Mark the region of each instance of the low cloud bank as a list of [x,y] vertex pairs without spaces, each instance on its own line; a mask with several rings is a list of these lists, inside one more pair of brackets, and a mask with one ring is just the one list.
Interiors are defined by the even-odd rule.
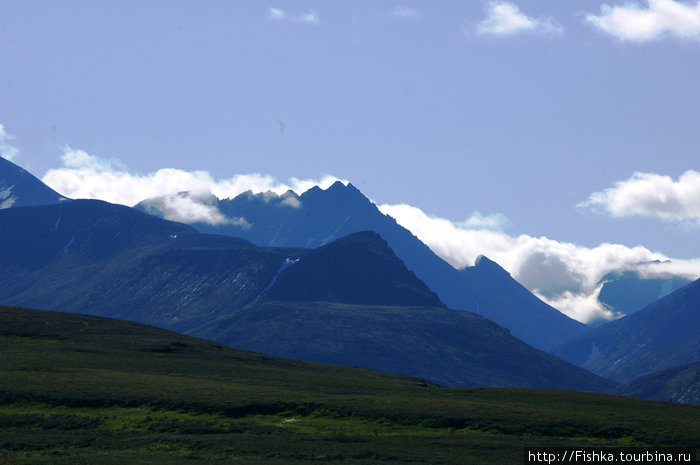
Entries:
[[[118,161],[105,160],[82,151],[66,147],[62,158],[63,167],[49,170],[43,177],[41,181],[68,198],[91,198],[124,205],[132,206],[146,199],[159,198],[151,204],[158,207],[167,219],[188,223],[201,222],[212,224],[234,223],[246,228],[246,219],[225,217],[211,200],[212,194],[220,199],[232,198],[246,191],[257,193],[270,192],[281,195],[290,190],[300,194],[315,186],[326,189],[336,181],[348,182],[327,174],[318,180],[292,178],[286,183],[280,182],[271,176],[254,173],[236,175],[227,179],[216,179],[206,171],[190,171],[168,168],[142,175],[132,173]],[[294,207],[294,198],[289,198],[290,206]]]
[[142,175],[129,172],[119,161],[104,160],[80,150],[66,148],[62,157],[63,167],[49,170],[43,177],[42,181],[62,194],[71,198],[93,198],[131,206],[147,198],[171,195],[186,191],[198,195],[212,194],[221,199],[234,197],[250,189],[255,193],[270,191],[280,195],[290,190],[299,194],[315,186],[325,189],[337,181],[348,182],[331,175],[324,175],[318,180],[292,178],[286,183],[278,181],[271,176],[254,173],[237,175],[226,179],[216,179],[206,171],[190,171],[168,168],[160,169],[155,172]]
[[[672,260],[666,256],[643,247],[628,247],[623,245],[604,243],[592,248],[585,247],[544,237],[534,237],[527,235],[511,236],[498,227],[506,221],[501,215],[484,216],[477,213],[462,223],[428,215],[418,208],[406,204],[392,205],[378,205],[382,212],[393,217],[425,243],[439,256],[457,268],[472,266],[479,255],[483,254],[500,264],[518,281],[549,304],[576,320],[587,323],[602,319],[609,320],[620,316],[598,302],[602,276],[612,271],[625,270],[635,270],[645,277],[662,277],[678,275],[695,280],[700,274],[700,260]],[[474,227],[477,223],[474,219],[494,218],[489,227]]]
[[[392,205],[384,204],[377,207],[384,213],[393,217],[425,243],[439,256],[457,268],[473,265],[477,257],[483,254],[500,264],[516,279],[538,296],[567,315],[585,323],[615,318],[619,316],[598,301],[601,277],[612,271],[635,270],[644,277],[667,277],[673,274],[695,280],[700,274],[700,260],[675,260],[646,248],[605,243],[589,248],[544,237],[506,234],[508,219],[500,214],[486,215],[476,212],[464,221],[457,222],[429,215],[416,207],[404,204]],[[156,206],[170,219],[183,222],[234,223],[242,227],[249,226],[244,218],[226,218],[218,209],[213,195],[221,199],[234,197],[248,190],[258,193],[270,192],[281,195],[290,190],[300,194],[316,185],[325,190],[339,178],[324,175],[320,180],[291,179],[285,184],[270,176],[258,174],[237,175],[227,179],[214,179],[207,171],[187,171],[175,169],[163,169],[144,175],[133,174],[117,162],[104,160],[81,151],[66,148],[63,158],[63,167],[48,171],[42,180],[61,194],[73,198],[96,198],[115,203],[133,205],[145,199],[158,197]],[[602,193],[593,194],[588,202],[615,211],[613,205],[645,205],[649,211],[666,212],[671,193],[685,201],[672,201],[673,205],[686,205],[670,210],[680,217],[700,217],[690,206],[695,197],[690,194],[700,177],[697,172],[687,172],[676,182],[657,175],[642,176],[638,175]],[[654,210],[653,196],[638,194],[649,190],[633,188],[629,192],[638,193],[628,196],[626,188],[651,181],[654,186],[665,186],[667,203]],[[618,197],[624,199],[632,198],[648,200],[629,203],[620,202]]]

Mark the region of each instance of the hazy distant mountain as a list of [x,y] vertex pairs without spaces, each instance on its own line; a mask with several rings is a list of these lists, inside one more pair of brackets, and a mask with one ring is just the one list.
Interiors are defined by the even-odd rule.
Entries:
[[[292,190],[280,196],[270,192],[260,194],[244,193],[232,199],[219,200],[215,206],[226,218],[235,219],[233,223],[221,223],[217,225],[202,223],[193,224],[199,231],[245,238],[260,246],[319,247],[333,240],[358,231],[370,230],[379,233],[409,268],[434,291],[448,307],[472,311],[488,318],[509,329],[513,335],[540,349],[551,349],[585,330],[586,326],[566,316],[543,302],[514,280],[508,273],[495,263],[483,256],[474,266],[458,271],[436,255],[416,237],[390,217],[383,214],[354,186],[337,182],[325,190],[315,187],[298,196]],[[153,214],[164,215],[165,198],[142,201],[137,207]],[[206,200],[208,206],[215,205],[209,196]]]
[[676,290],[692,282],[679,276],[672,276],[661,278],[644,278],[636,271],[629,270],[621,272],[612,272],[605,275],[600,281],[604,283],[599,296],[599,301],[616,312],[628,315],[637,311],[658,300]]
[[602,376],[622,382],[627,382],[656,371],[669,367],[700,361],[700,280],[697,280],[633,314],[603,325],[577,337],[555,350],[556,354],[567,360]]
[[242,239],[201,234],[187,225],[165,221],[127,207],[96,201],[79,200],[49,206],[0,210],[0,304],[87,313],[149,323],[195,335],[214,338],[246,348],[293,357],[353,364],[462,385],[542,386],[589,390],[609,390],[611,383],[557,358],[526,345],[490,321],[467,312],[446,309],[434,293],[399,261],[381,237],[372,232],[359,232],[316,249],[262,248]]
[[700,362],[678,366],[655,372],[615,388],[609,392],[616,394],[645,399],[696,405],[700,405]]
[[68,200],[53,190],[27,171],[4,158],[0,157],[0,209],[4,209],[12,207],[43,205],[57,203]]

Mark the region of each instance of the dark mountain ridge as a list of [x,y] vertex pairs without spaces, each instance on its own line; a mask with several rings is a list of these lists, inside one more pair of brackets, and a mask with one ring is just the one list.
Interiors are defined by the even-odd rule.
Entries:
[[[147,323],[187,333],[215,338],[234,345],[287,356],[301,356],[336,363],[351,363],[388,371],[399,369],[404,373],[461,385],[542,386],[602,391],[611,387],[609,382],[522,343],[496,324],[466,312],[447,310],[435,294],[401,263],[381,237],[373,232],[356,233],[316,249],[258,247],[243,239],[198,233],[189,226],[162,220],[127,207],[91,200],[78,200],[55,205],[7,209],[0,212],[0,304],[93,314]],[[521,366],[521,371],[503,369],[511,364]],[[306,345],[308,350],[302,354],[296,348]]]
[[69,200],[53,190],[27,171],[2,157],[0,157],[0,209],[15,207],[51,204]]

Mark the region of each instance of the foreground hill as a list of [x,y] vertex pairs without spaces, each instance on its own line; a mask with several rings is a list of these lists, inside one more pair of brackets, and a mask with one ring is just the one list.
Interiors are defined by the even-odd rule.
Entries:
[[498,464],[522,463],[523,447],[619,445],[686,446],[700,443],[700,411],[697,407],[657,403],[606,395],[550,390],[516,389],[444,389],[419,380],[360,369],[281,359],[235,349],[143,325],[91,316],[0,307],[0,345],[4,355],[0,361],[0,462],[20,464],[48,463],[83,464],[147,463],[152,464],[303,464],[314,462],[361,464],[403,463]]
[[645,399],[679,403],[685,404],[700,405],[700,362],[667,368],[667,369],[652,373],[633,381],[615,388],[609,392],[617,394]]
[[[230,235],[244,238],[260,246],[306,247],[315,248],[352,233],[367,230],[379,233],[408,268],[430,287],[448,307],[478,313],[507,328],[512,334],[533,346],[543,350],[549,350],[586,330],[586,326],[566,316],[543,302],[516,281],[498,265],[484,257],[473,266],[459,271],[440,258],[410,232],[396,223],[394,219],[381,213],[376,206],[351,184],[346,186],[338,182],[325,190],[315,187],[298,196],[292,190],[281,196],[268,192],[264,194],[245,193],[231,199],[191,197],[192,202],[205,202],[208,209],[214,207],[232,221],[215,225],[200,223],[192,224],[201,232]],[[152,214],[168,217],[168,198],[156,198],[141,202],[137,207]]]
[[598,327],[572,340],[555,351],[556,354],[571,362],[584,367],[602,376],[621,382],[628,382],[640,377],[670,367],[700,361],[700,279],[679,289],[636,313]]
[[15,207],[51,204],[69,200],[50,188],[30,173],[18,166],[2,157],[0,157],[0,209]]
[[424,378],[449,385],[551,387],[603,392],[615,384],[531,347],[488,320],[465,312],[445,309],[439,298],[405,266],[375,232],[360,232],[315,249],[263,248],[237,238],[200,234],[187,225],[165,221],[130,208],[97,201],[79,200],[56,205],[0,210],[0,303],[55,310],[94,314],[147,323],[267,353],[337,363],[345,363]]

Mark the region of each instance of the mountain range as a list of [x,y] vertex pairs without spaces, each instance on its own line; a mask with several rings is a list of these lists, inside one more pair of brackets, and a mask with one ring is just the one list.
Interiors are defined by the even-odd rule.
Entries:
[[449,385],[483,385],[553,387],[603,391],[614,384],[525,344],[489,320],[466,312],[446,309],[441,300],[398,259],[380,236],[373,232],[359,232],[315,249],[258,247],[243,239],[197,233],[190,226],[163,220],[131,208],[93,200],[77,200],[51,205],[0,210],[0,302],[11,305],[100,315],[157,325],[193,335],[201,335],[243,348],[310,360],[356,365],[417,376]]
[[[697,335],[697,282],[681,288],[637,313],[590,331],[538,300],[496,263],[483,256],[471,267],[458,271],[436,256],[414,236],[380,211],[352,185],[335,184],[325,191],[315,187],[299,196],[290,191],[283,195],[246,193],[233,199],[200,198],[223,214],[219,226],[199,222],[191,226],[166,220],[127,207],[89,200],[70,201],[58,194],[46,197],[46,206],[26,206],[34,191],[47,192],[37,179],[8,162],[2,165],[3,185],[12,185],[13,203],[0,211],[0,303],[101,315],[153,324],[244,348],[299,359],[354,365],[415,376],[450,386],[523,386],[594,390],[623,388],[531,347],[512,336],[516,332],[492,322],[500,318],[526,334],[532,327],[521,322],[540,321],[539,335],[553,333],[556,337],[539,342],[570,362],[617,381],[627,383],[646,374],[651,384],[681,386],[677,376],[654,371],[700,360]],[[638,303],[681,283],[662,280],[647,283],[642,276],[623,273],[606,277],[612,300],[634,302],[634,289],[652,287]],[[138,207],[164,217],[168,199],[150,199]],[[574,336],[555,333],[562,320]],[[450,303],[473,301],[454,310]],[[683,395],[692,399],[692,382]],[[638,385],[629,392],[644,391]]]
[[[196,196],[183,193],[178,195],[219,211],[227,220],[214,224],[198,222],[191,225],[201,232],[242,237],[260,246],[291,247],[320,247],[335,239],[360,231],[369,230],[377,232],[411,271],[431,288],[449,308],[472,311],[486,317],[507,328],[512,334],[536,348],[550,350],[586,330],[585,325],[568,317],[540,300],[516,281],[500,266],[486,257],[480,257],[473,267],[458,270],[437,256],[415,236],[389,216],[384,214],[353,185],[336,182],[325,190],[315,186],[299,196],[291,190],[280,196],[271,192],[256,194],[246,192],[232,199],[220,200],[212,196]],[[144,200],[135,207],[161,217],[168,216],[169,199],[162,197]]]

